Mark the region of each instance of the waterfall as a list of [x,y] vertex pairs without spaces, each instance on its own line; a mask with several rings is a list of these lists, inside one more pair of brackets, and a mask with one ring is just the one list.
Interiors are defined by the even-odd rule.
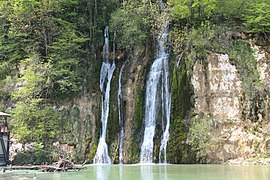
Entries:
[[119,143],[119,163],[122,164],[123,162],[123,145],[124,129],[124,123],[123,114],[121,110],[122,110],[122,87],[121,83],[122,79],[123,70],[127,61],[122,65],[122,66],[120,70],[118,84],[119,82],[118,91],[118,109],[119,119],[119,123],[121,130],[120,128]]
[[106,26],[104,33],[105,41],[103,49],[103,62],[101,67],[100,76],[100,87],[102,95],[102,110],[101,119],[102,125],[101,134],[96,154],[94,158],[94,162],[95,164],[99,163],[106,164],[111,164],[111,160],[108,153],[108,148],[106,142],[106,134],[107,124],[109,112],[109,105],[110,89],[110,85],[114,70],[115,70],[115,62],[113,61],[112,65],[109,61],[109,39],[108,26]]
[[[165,130],[163,127],[163,134],[161,142],[160,150],[159,154],[160,162],[162,161],[161,157],[163,151],[164,158],[163,158],[166,163],[166,151],[167,143],[169,139],[170,112],[170,98],[168,77],[169,65],[168,67],[169,51],[166,45],[168,38],[168,20],[163,24],[163,28],[159,37],[158,42],[157,56],[152,65],[150,69],[146,85],[146,94],[145,105],[144,124],[145,126],[143,142],[141,146],[140,163],[152,163],[153,157],[153,137],[154,139],[156,121],[158,114],[157,110],[160,105],[159,102],[161,102],[162,112],[162,121],[166,123]],[[159,95],[160,90],[162,95]],[[159,85],[161,82],[161,86]]]
[[[169,134],[170,118],[170,114],[171,96],[169,91],[168,72],[169,68],[168,64],[168,60],[166,60],[165,62],[164,60],[164,65],[162,81],[162,118],[163,122],[165,118],[166,121],[166,125],[165,130],[163,128],[163,134],[162,138],[161,143],[159,154],[159,163],[162,163],[162,151],[163,153],[163,163],[167,163],[166,156],[167,143],[169,139]],[[165,122],[161,123],[164,124],[164,123]]]

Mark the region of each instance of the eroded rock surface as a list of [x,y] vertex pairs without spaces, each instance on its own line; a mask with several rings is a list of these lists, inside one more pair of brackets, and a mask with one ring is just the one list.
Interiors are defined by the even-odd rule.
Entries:
[[235,66],[230,63],[228,55],[220,54],[212,54],[208,56],[208,63],[197,61],[193,69],[193,73],[191,81],[194,89],[194,93],[195,101],[194,108],[195,112],[202,112],[205,114],[209,114],[211,117],[219,119],[233,119],[237,120],[241,119],[242,108],[241,102],[242,90],[240,77]]

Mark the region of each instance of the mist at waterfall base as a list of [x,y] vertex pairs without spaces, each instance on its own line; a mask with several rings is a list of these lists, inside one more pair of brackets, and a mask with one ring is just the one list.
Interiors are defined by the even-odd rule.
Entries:
[[177,180],[181,179],[186,180],[243,180],[260,180],[269,179],[270,175],[269,166],[252,166],[230,165],[170,165],[166,164],[164,165],[92,165],[88,166],[85,170],[69,172],[53,173],[46,173],[35,171],[7,171],[4,173],[0,170],[0,179],[19,180],[28,180],[32,179],[45,180],[55,179],[56,180],[72,180],[76,179],[81,180],[87,180],[91,179],[102,180],[109,180],[113,179],[122,180]]

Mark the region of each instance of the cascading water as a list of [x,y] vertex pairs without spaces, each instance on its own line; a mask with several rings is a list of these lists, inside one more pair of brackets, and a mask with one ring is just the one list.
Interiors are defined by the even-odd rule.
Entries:
[[[157,57],[153,63],[150,70],[146,85],[146,89],[145,112],[144,121],[145,125],[144,136],[143,142],[141,146],[140,163],[152,163],[153,157],[153,137],[154,139],[156,121],[158,114],[157,110],[159,105],[160,99],[161,98],[162,105],[162,121],[166,120],[166,124],[165,131],[163,127],[163,134],[161,142],[160,150],[159,154],[160,162],[162,162],[162,151],[164,156],[164,162],[166,162],[166,150],[167,144],[169,137],[170,113],[170,98],[168,77],[169,66],[168,68],[169,51],[166,47],[166,43],[168,40],[168,20],[163,25],[162,32],[158,40],[158,44]],[[159,96],[160,89],[163,95]],[[161,89],[159,87],[159,83],[161,83]]]
[[105,41],[103,49],[103,61],[100,74],[100,87],[102,95],[102,111],[101,118],[102,126],[101,137],[100,137],[98,146],[96,154],[94,158],[94,163],[97,164],[111,164],[111,160],[108,153],[108,148],[106,142],[106,134],[107,124],[109,112],[109,105],[110,89],[110,85],[114,70],[115,70],[115,62],[113,61],[112,65],[109,61],[109,39],[108,26],[106,26],[104,34],[105,40]]
[[[169,139],[169,134],[170,118],[170,114],[171,96],[169,91],[168,72],[169,68],[168,63],[168,58],[164,63],[162,82],[162,114],[162,118],[163,122],[165,118],[166,121],[166,125],[165,130],[163,128],[163,134],[162,138],[161,143],[159,154],[159,163],[167,163],[166,155],[167,143]],[[163,162],[162,159],[162,152],[163,154]],[[164,124],[164,123],[165,122],[161,123]]]
[[122,65],[122,66],[120,70],[119,77],[119,82],[118,80],[119,85],[118,90],[118,107],[119,119],[119,123],[121,130],[120,128],[119,145],[119,163],[122,164],[123,162],[123,145],[124,129],[124,123],[123,114],[121,110],[122,110],[122,87],[121,83],[122,79],[123,70],[127,61]]

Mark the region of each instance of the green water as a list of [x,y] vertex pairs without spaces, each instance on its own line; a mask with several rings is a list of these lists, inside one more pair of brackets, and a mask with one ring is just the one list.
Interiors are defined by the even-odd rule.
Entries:
[[89,180],[93,179],[102,180],[177,180],[181,179],[186,180],[256,180],[270,180],[270,166],[247,166],[225,165],[121,165],[89,165],[87,169],[76,172],[47,173],[43,173],[38,171],[28,171],[30,172],[22,171],[8,171],[4,173],[0,172],[0,180],[6,179],[11,180],[26,180],[30,179],[45,180]]

